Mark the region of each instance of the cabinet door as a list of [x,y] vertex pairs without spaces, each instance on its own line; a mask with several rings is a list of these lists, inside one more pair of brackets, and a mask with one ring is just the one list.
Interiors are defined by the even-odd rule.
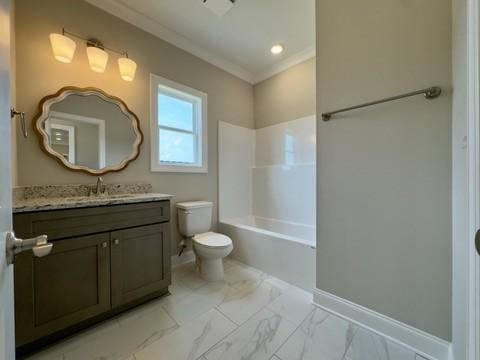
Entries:
[[113,307],[119,306],[140,298],[159,290],[166,289],[171,282],[170,258],[169,243],[170,245],[169,229],[169,223],[163,224],[152,225],[117,231],[111,233],[111,260],[112,302]]
[[52,253],[44,258],[36,258],[31,251],[25,252],[17,255],[15,265],[15,295],[16,337],[17,347],[73,325],[102,313],[110,309],[110,290],[109,233],[89,236],[79,237],[54,242]]

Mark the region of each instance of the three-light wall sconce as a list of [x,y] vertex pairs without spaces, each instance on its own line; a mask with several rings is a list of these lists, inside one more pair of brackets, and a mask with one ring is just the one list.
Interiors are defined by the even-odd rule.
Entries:
[[128,57],[128,53],[115,50],[104,46],[101,42],[94,38],[85,38],[62,29],[62,34],[54,33],[50,34],[50,41],[55,59],[63,63],[71,63],[73,59],[77,45],[75,41],[70,38],[66,34],[79,39],[86,41],[86,51],[90,67],[94,72],[103,73],[106,68],[109,56],[106,50],[120,55],[117,61],[121,78],[126,81],[133,81],[136,71],[137,65],[133,60]]

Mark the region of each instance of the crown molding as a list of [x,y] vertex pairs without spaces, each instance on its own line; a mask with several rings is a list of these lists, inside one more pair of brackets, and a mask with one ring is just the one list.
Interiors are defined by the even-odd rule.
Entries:
[[225,71],[237,77],[250,83],[253,83],[253,74],[247,70],[200,47],[195,44],[190,40],[183,36],[165,27],[154,19],[126,5],[115,0],[84,0],[92,5],[101,9],[145,31],[150,33],[175,46],[190,53],[211,64],[216,66]]
[[291,56],[280,62],[275,64],[264,71],[257,73],[254,77],[253,83],[256,84],[261,82],[282,72],[292,67],[312,58],[316,56],[316,49],[315,45],[313,45],[298,53]]
[[315,56],[315,46],[312,46],[280,62],[257,74],[251,72],[240,66],[197,45],[192,41],[185,37],[169,29],[151,17],[117,0],[85,0],[86,2],[111,14],[153,35],[195,56],[237,77],[253,85],[288,69]]

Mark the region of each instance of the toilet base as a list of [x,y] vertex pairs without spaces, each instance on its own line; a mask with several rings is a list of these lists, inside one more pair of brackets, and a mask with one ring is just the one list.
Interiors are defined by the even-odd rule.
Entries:
[[200,259],[200,272],[201,276],[204,280],[212,282],[215,281],[221,281],[224,277],[223,258],[218,259]]
[[213,247],[204,246],[198,243],[194,239],[193,244],[193,249],[196,256],[197,263],[198,269],[199,267],[201,277],[205,280],[210,282],[219,281],[223,280],[224,274],[223,259],[230,254],[233,249],[233,245],[231,243],[227,246]]

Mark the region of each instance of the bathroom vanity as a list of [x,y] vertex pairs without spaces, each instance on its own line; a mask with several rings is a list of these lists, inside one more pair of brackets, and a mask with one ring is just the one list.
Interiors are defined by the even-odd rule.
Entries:
[[[24,354],[141,303],[167,293],[171,280],[170,245],[170,195],[153,193],[151,185],[142,183],[126,184],[105,184],[99,177],[96,184],[27,186],[13,189],[13,226],[15,235],[10,234],[9,259],[14,261],[15,301],[15,320],[17,355]],[[112,172],[124,171],[139,155],[143,137],[139,119],[122,100],[99,89],[68,86],[46,96],[40,101],[37,114],[31,119],[42,152],[59,163],[63,169],[72,173],[85,173],[96,177]]]
[[[27,194],[31,189],[23,190],[24,194],[15,200],[13,220],[15,233],[18,237],[29,238],[45,234],[53,245],[51,253],[47,256],[38,259],[30,250],[16,255],[14,267],[16,332],[17,349],[26,350],[40,346],[148,300],[167,293],[171,280],[170,251],[170,195],[150,193],[115,193],[123,189],[113,188],[110,195],[65,197],[66,186],[61,190],[50,187],[39,191],[47,196],[31,197]],[[58,193],[52,197],[52,191]]]

